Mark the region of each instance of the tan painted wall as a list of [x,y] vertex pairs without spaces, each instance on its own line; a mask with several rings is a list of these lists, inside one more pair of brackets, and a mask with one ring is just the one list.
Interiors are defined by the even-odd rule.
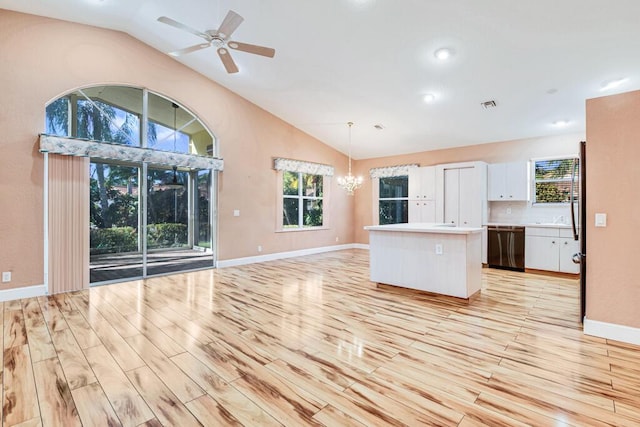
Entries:
[[[346,173],[347,160],[345,156],[165,55],[123,33],[39,17],[0,10],[0,92],[3,98],[0,119],[0,271],[13,271],[13,282],[1,289],[43,284],[43,157],[37,150],[37,135],[43,131],[45,103],[77,87],[111,83],[144,87],[174,99],[195,113],[219,138],[226,169],[220,176],[219,195],[219,260],[257,255],[257,245],[263,245],[263,254],[332,245],[354,241],[352,215],[354,199],[331,187],[333,198],[328,214],[332,220],[330,230],[275,234],[276,174],[272,169],[272,157],[280,156],[335,165],[337,175]],[[240,209],[241,217],[233,217],[233,209]]]
[[[628,93],[587,100],[587,158],[587,300],[586,315],[588,319],[638,328],[640,324],[640,278],[634,268],[637,262],[635,258],[638,252],[640,213],[640,200],[637,189],[640,182],[640,167],[636,164],[640,158],[640,90]],[[595,212],[607,214],[607,228],[597,228],[593,225]]]
[[364,184],[356,196],[355,229],[355,238],[357,243],[368,243],[368,234],[362,227],[372,224],[372,192],[369,172],[371,168],[415,163],[421,166],[472,161],[483,161],[490,163],[524,160],[534,158],[559,156],[573,154],[577,154],[579,150],[579,142],[584,139],[584,134],[572,134],[564,136],[536,138],[492,143],[477,145],[388,157],[356,161],[355,168],[356,173],[365,177]]

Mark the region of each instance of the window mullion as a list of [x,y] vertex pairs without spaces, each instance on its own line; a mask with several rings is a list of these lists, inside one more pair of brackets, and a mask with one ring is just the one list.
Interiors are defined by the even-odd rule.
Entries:
[[302,195],[303,194],[302,187],[303,187],[302,180],[302,174],[300,171],[298,174],[298,196],[299,200],[298,207],[298,227],[301,228],[304,226],[303,219],[303,211],[304,203]]

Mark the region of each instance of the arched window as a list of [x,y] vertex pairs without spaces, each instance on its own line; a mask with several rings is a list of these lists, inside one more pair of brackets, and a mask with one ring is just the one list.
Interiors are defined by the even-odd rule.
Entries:
[[174,101],[160,95],[143,89],[124,86],[96,86],[77,90],[53,101],[46,108],[45,134],[76,138],[154,149],[154,150],[192,154],[202,156],[215,156],[217,151],[213,135],[195,115]]

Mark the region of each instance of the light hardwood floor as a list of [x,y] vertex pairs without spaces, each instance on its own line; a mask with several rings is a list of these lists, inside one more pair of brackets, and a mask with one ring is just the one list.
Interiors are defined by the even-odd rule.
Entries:
[[190,273],[95,288],[82,292],[3,303],[3,397],[2,418],[5,426],[200,425],[292,426],[315,425],[338,426],[422,425],[465,426],[557,426],[640,425],[640,348],[583,335],[578,318],[577,280],[484,269],[482,294],[470,303],[388,287],[377,287],[368,280],[368,251],[350,250],[261,264]]

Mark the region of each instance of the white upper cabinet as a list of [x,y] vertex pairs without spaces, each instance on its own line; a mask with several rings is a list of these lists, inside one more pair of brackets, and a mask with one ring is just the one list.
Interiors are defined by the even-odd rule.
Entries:
[[488,164],[488,201],[528,201],[530,189],[529,180],[529,162],[523,161],[516,162]]
[[436,166],[430,166],[426,167],[409,168],[409,200],[435,200],[436,194]]
[[428,167],[418,167],[409,169],[409,201],[408,222],[435,222],[436,202],[435,203],[436,193],[436,166],[430,166]]
[[436,221],[463,227],[480,227],[486,222],[487,208],[486,204],[487,200],[487,174],[486,162],[467,162],[454,164],[438,165],[436,173]]

